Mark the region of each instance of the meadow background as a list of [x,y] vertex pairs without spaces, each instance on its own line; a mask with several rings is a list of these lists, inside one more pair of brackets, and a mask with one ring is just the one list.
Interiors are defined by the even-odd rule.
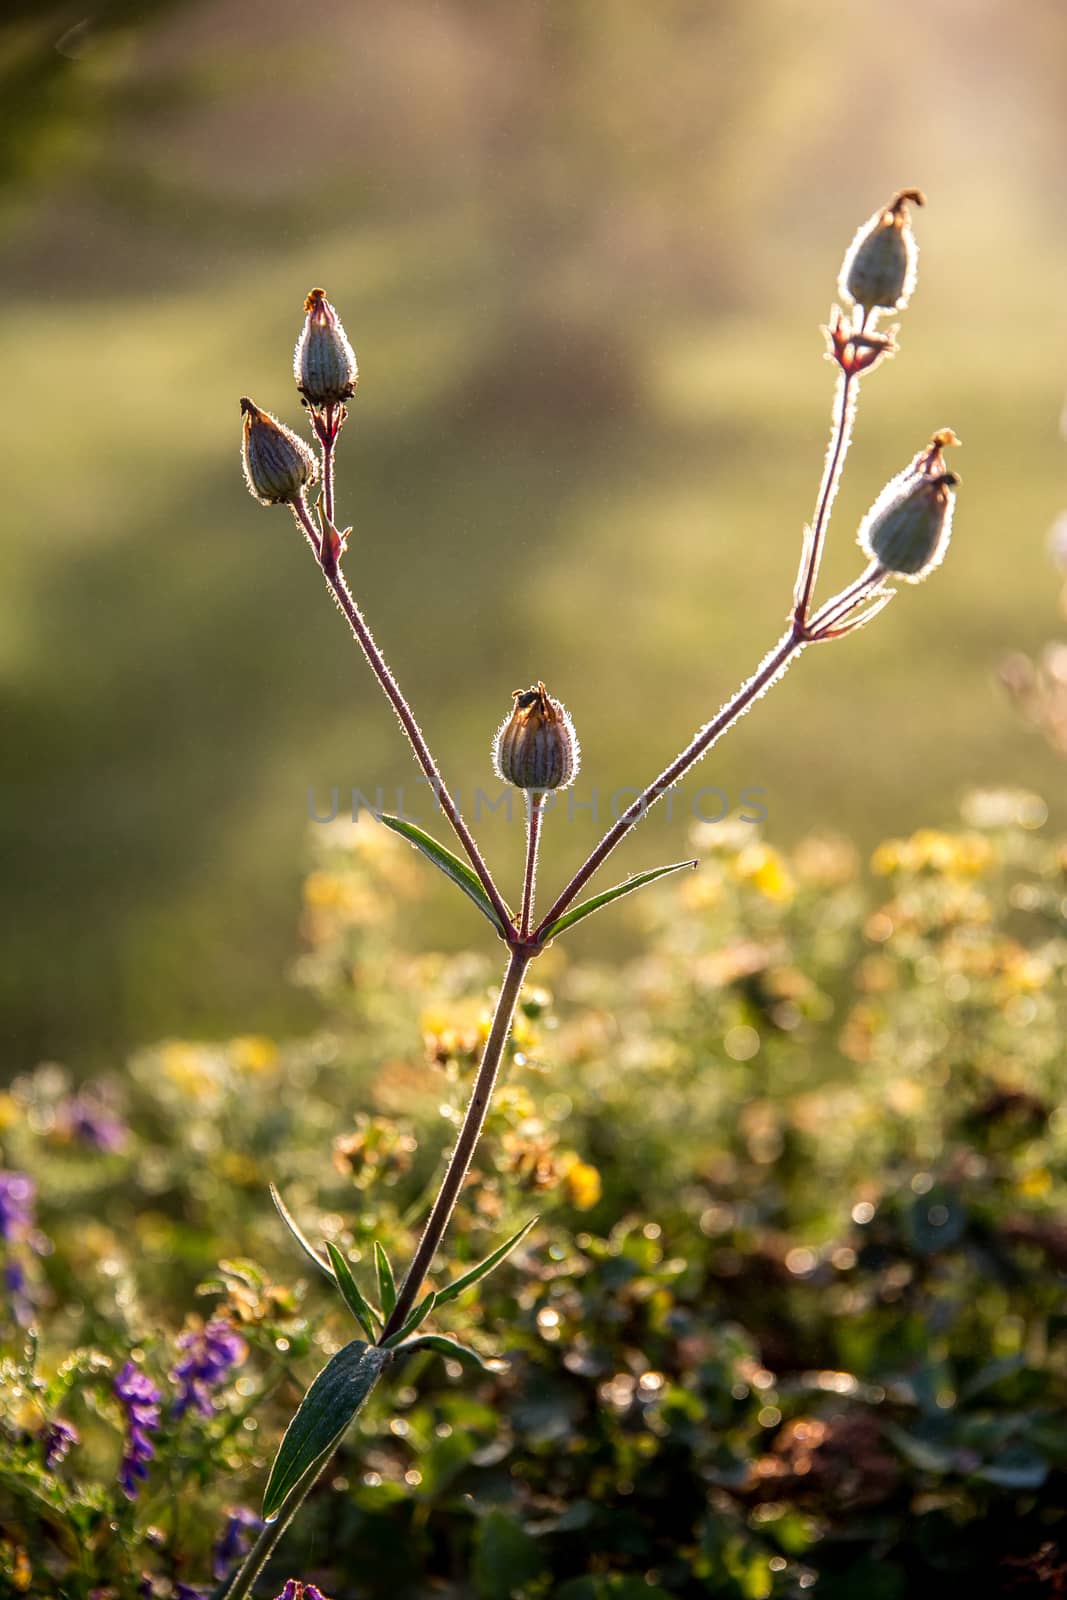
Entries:
[[[833,382],[820,332],[854,228],[901,186],[925,188],[919,289],[901,324],[901,354],[868,379],[825,570],[825,593],[857,572],[854,527],[883,484],[942,425],[964,438],[958,527],[945,566],[854,640],[812,652],[628,843],[617,873],[698,854],[701,871],[668,879],[547,950],[530,977],[485,1138],[432,1278],[439,1288],[537,1216],[501,1270],[431,1317],[491,1363],[478,1375],[423,1350],[389,1372],[262,1579],[263,1598],[299,1574],[338,1600],[803,1600],[1062,1595],[1067,1587],[1067,1116],[1061,1103],[1067,1002],[1065,757],[1024,723],[999,674],[1064,635],[1066,596],[1048,536],[1064,505],[1063,216],[1067,17],[1058,3],[796,0],[303,3],[8,0],[0,25],[0,434],[8,463],[0,551],[0,883],[0,1278],[0,1591],[58,1600],[216,1600],[251,1534],[276,1445],[315,1372],[356,1330],[328,1284],[302,1261],[267,1199],[274,1180],[312,1237],[335,1242],[369,1293],[375,1245],[407,1263],[484,1040],[498,956],[477,916],[384,827],[310,824],[307,803],[358,788],[430,819],[408,755],[287,514],[253,505],[239,473],[239,395],[300,422],[289,360],[309,288],[324,285],[357,345],[363,375],[339,453],[339,513],[355,527],[346,571],[455,789],[493,789],[488,745],[514,688],[542,676],[573,713],[585,755],[576,801],[644,782],[753,668],[779,634],[824,455]],[[548,819],[542,884],[562,880],[599,831],[587,810]],[[691,827],[698,787],[760,792],[766,823]],[[519,877],[521,826],[490,815],[477,828],[505,891]],[[1067,749],[1066,644],[1049,713]]]
[[[964,788],[1007,781],[1038,791],[1062,823],[1062,766],[1017,720],[994,676],[1006,651],[1038,648],[1057,620],[1046,532],[1064,497],[1062,295],[1067,253],[1062,217],[1067,18],[1058,4],[717,0],[717,4],[365,3],[11,4],[0,27],[0,360],[6,473],[0,571],[0,714],[6,772],[1,815],[5,912],[0,981],[8,1071],[59,1057],[79,1075],[154,1037],[303,1027],[311,1003],[280,980],[293,958],[310,789],[411,785],[411,764],[286,515],[254,506],[238,474],[238,395],[299,420],[288,364],[306,290],[321,282],[344,315],[363,373],[340,458],[341,514],[356,525],[349,576],[456,785],[489,782],[488,742],[515,686],[542,675],[574,712],[590,785],[638,784],[738,683],[777,635],[823,456],[832,383],[819,335],[853,228],[901,184],[925,187],[920,286],[901,333],[902,355],[868,382],[825,581],[854,570],[853,529],[867,502],[937,426],[952,424],[966,444],[957,537],[944,571],[847,646],[811,654],[700,773],[708,785],[764,788],[768,839],[786,845],[816,825],[848,830],[860,845],[953,817]],[[655,819],[628,847],[627,868],[681,854],[686,824]],[[593,837],[590,820],[555,829],[546,856],[562,873]],[[485,824],[490,859],[519,871],[519,826]],[[428,905],[427,942],[457,937],[435,902]]]

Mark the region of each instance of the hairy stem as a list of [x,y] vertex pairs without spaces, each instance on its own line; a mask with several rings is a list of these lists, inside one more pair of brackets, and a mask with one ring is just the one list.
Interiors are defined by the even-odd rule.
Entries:
[[783,673],[808,641],[807,634],[794,623],[764,660],[756,672],[721,709],[713,719],[699,730],[690,743],[626,809],[574,875],[535,929],[533,939],[539,938],[547,927],[569,907],[580,891],[625,836],[647,812],[711,747],[722,735]]
[[883,580],[888,575],[877,561],[873,561],[859,578],[851,585],[825,604],[810,621],[809,633],[813,637],[838,624],[865,599],[879,591]]
[[849,446],[858,395],[858,377],[845,370],[836,389],[831,438],[810,533],[802,557],[801,573],[798,577],[795,620],[801,627],[807,622],[816,584],[832,506],[836,495]]
[[324,432],[320,435],[322,454],[323,506],[326,519],[332,525],[334,521],[334,450],[337,434],[335,427],[335,407],[329,404],[326,409]]
[[520,937],[525,940],[529,937],[533,912],[538,855],[544,809],[545,795],[539,791],[527,791],[527,849],[520,924]]
[[419,1291],[443,1237],[468,1171],[488,1110],[514,1014],[531,956],[528,950],[513,947],[498,997],[493,1019],[460,1133],[417,1250],[399,1291],[396,1304],[381,1335],[380,1343],[399,1330],[413,1308]]
[[263,1527],[230,1584],[222,1592],[222,1600],[245,1600],[303,1502],[320,1477],[325,1474],[333,1459],[332,1451],[326,1459],[313,1462],[294,1486],[275,1519]]
[[[374,674],[396,713],[417,760],[494,908],[503,934],[510,926],[509,913],[475,842],[443,780],[419,726],[341,573],[336,557],[327,546],[326,540],[320,556],[321,570],[340,610],[344,615]],[[294,510],[305,533],[315,548],[316,534],[306,506],[296,501]]]
[[[379,1344],[399,1330],[409,1314],[448,1225],[482,1130],[531,954],[527,951],[512,949],[463,1125],[418,1247],[400,1289],[396,1305],[381,1334]],[[274,1520],[263,1528],[224,1595],[224,1600],[245,1600],[254,1584],[307,1495],[330,1466],[334,1452],[311,1465],[291,1491]]]
[[302,494],[290,504],[298,527],[313,551],[317,564],[321,561],[322,542],[319,532],[315,527]]

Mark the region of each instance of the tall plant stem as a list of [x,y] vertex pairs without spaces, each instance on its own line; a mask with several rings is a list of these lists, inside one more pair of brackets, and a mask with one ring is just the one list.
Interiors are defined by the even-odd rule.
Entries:
[[326,1459],[313,1462],[294,1486],[275,1519],[264,1525],[233,1579],[221,1592],[221,1600],[245,1600],[282,1537],[311,1490],[332,1464],[333,1456],[332,1451]]
[[501,987],[491,1026],[462,1126],[442,1183],[414,1257],[399,1291],[396,1303],[381,1336],[381,1342],[400,1329],[413,1308],[419,1291],[441,1242],[465,1179],[484,1124],[517,1004],[532,954],[527,948],[513,947]]
[[544,812],[545,794],[540,791],[528,790],[526,794],[527,810],[527,848],[520,925],[520,937],[525,940],[529,936],[533,912],[539,846]]
[[849,445],[858,396],[859,381],[857,375],[843,370],[837,386],[831,438],[817,501],[815,515],[802,557],[801,571],[798,579],[794,618],[800,626],[806,624],[812,602],[832,507],[836,495]]
[[724,733],[784,672],[809,641],[806,632],[794,622],[753,675],[721,709],[714,718],[700,729],[689,744],[626,809],[574,875],[535,929],[532,938],[536,941],[548,926],[569,907],[580,891],[625,836],[659,799],[672,788]]
[[[319,559],[322,572],[339,608],[344,615],[374,674],[396,713],[417,761],[432,787],[438,803],[451,825],[494,908],[503,934],[511,927],[509,913],[470,831],[447,788],[416,720],[344,579],[328,538],[323,541]],[[294,511],[313,548],[318,548],[317,534],[306,507],[302,501],[294,502]]]
[[[379,1344],[399,1330],[410,1312],[446,1230],[465,1179],[485,1121],[527,969],[532,958],[530,950],[512,949],[463,1124],[421,1239],[398,1295],[396,1305],[382,1332]],[[254,1584],[307,1495],[332,1464],[333,1452],[324,1460],[316,1461],[309,1467],[283,1503],[275,1520],[265,1526],[224,1594],[224,1600],[245,1600]]]

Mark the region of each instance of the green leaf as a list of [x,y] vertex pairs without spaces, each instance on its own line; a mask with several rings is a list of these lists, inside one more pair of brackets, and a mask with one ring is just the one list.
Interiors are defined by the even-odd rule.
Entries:
[[538,1217],[532,1218],[506,1242],[474,1267],[438,1292],[436,1299],[438,1306],[456,1298],[468,1288],[492,1271],[522,1240],[537,1222]]
[[491,1373],[494,1371],[476,1351],[444,1335],[432,1334],[424,1334],[397,1347],[399,1351],[414,1353],[420,1350],[428,1350],[475,1368],[483,1372]]
[[374,1250],[380,1301],[384,1318],[389,1319],[396,1304],[396,1287],[393,1272],[387,1255],[380,1242],[375,1241]]
[[384,1343],[388,1347],[400,1342],[422,1324],[431,1313],[437,1303],[438,1298],[435,1293],[429,1292],[412,1312],[402,1327]]
[[544,1571],[545,1558],[537,1542],[518,1521],[499,1509],[494,1509],[485,1518],[479,1530],[473,1564],[473,1576],[478,1600],[508,1600],[519,1591],[523,1592]]
[[909,1432],[896,1424],[888,1423],[885,1428],[885,1432],[910,1464],[924,1472],[943,1474],[952,1470],[954,1459],[953,1451],[947,1445],[936,1443]]
[[403,837],[418,849],[472,900],[502,934],[507,935],[511,930],[503,926],[478,877],[466,863],[410,821],[385,814],[379,814],[378,820]]
[[539,943],[544,943],[569,927],[593,913],[605,905],[627,894],[668,874],[687,868],[697,868],[698,862],[694,859],[671,864],[635,875],[561,915],[546,928],[540,938]]
[[279,1192],[272,1182],[269,1187],[272,1200],[282,1220],[308,1258],[323,1272],[329,1277],[334,1278],[334,1273],[329,1262],[314,1247],[300,1228],[282,1199]]
[[392,1352],[356,1339],[339,1351],[319,1373],[307,1391],[283,1438],[271,1471],[264,1497],[263,1516],[268,1522],[276,1518],[290,1492],[311,1468],[334,1449],[392,1357]]
[[383,1319],[377,1318],[375,1310],[363,1295],[355,1279],[348,1262],[338,1246],[331,1241],[326,1241],[326,1248],[338,1288],[347,1305],[371,1341],[376,1341],[377,1329]]

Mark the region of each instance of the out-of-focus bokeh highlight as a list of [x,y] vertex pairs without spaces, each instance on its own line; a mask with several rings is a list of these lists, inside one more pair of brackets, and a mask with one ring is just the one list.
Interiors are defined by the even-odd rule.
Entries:
[[[761,788],[768,838],[785,842],[823,824],[866,844],[947,818],[971,784],[1027,786],[1064,822],[1063,761],[1024,725],[997,675],[1005,655],[1038,653],[1058,622],[1046,534],[1064,499],[1062,293],[1067,257],[1062,217],[1067,18],[1061,5],[767,0],[469,3],[233,0],[57,5],[8,2],[0,28],[0,353],[4,374],[4,537],[0,550],[0,708],[6,764],[0,993],[10,1071],[49,1055],[93,1065],[121,1046],[163,1035],[282,1029],[307,1015],[280,980],[294,953],[299,881],[307,861],[308,793],[403,788],[409,812],[429,820],[428,798],[286,512],[256,507],[238,472],[239,395],[300,422],[289,362],[308,288],[323,284],[357,345],[363,377],[339,455],[339,515],[354,524],[348,575],[460,795],[493,788],[488,745],[513,688],[542,677],[572,710],[585,751],[581,800],[645,782],[752,668],[779,632],[825,448],[833,377],[820,344],[842,254],[857,224],[902,185],[922,186],[920,286],[901,327],[901,355],[867,382],[824,582],[852,576],[859,515],[936,427],[951,425],[965,442],[956,538],[942,571],[853,640],[811,653],[698,774],[731,798]],[[620,872],[682,854],[688,819],[659,812],[632,841]],[[562,876],[597,828],[585,810],[548,830],[545,874]],[[482,821],[492,862],[517,877],[521,831],[492,816]],[[455,944],[481,931],[429,901],[428,936]]]

